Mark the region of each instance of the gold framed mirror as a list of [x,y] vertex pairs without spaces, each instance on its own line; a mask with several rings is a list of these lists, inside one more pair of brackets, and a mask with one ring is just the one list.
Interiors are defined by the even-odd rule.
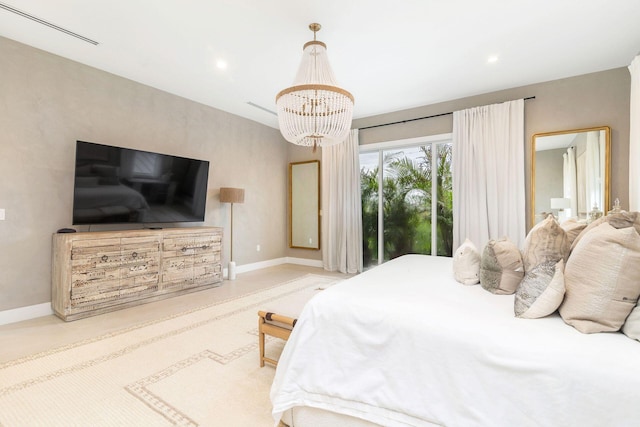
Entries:
[[604,214],[610,209],[610,128],[606,126],[535,134],[532,138],[530,216],[531,228],[551,212],[561,221],[571,218],[587,221],[591,215]]
[[289,247],[294,248],[318,250],[320,246],[320,162],[316,160],[289,163]]

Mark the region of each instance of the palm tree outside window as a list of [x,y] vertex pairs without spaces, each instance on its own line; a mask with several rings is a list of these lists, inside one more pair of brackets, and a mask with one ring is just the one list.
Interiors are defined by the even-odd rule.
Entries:
[[363,264],[365,268],[370,267],[405,254],[413,253],[446,256],[452,256],[452,195],[451,158],[452,145],[449,134],[444,136],[427,138],[427,142],[415,142],[410,145],[379,144],[361,147],[360,161],[363,222]]

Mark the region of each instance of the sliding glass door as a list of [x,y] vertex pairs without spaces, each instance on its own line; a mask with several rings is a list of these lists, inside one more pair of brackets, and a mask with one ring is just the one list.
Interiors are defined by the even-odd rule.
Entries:
[[452,232],[451,146],[451,142],[448,136],[410,144],[384,144],[373,146],[362,146],[360,155],[363,223],[363,263],[366,268],[408,253],[451,256]]

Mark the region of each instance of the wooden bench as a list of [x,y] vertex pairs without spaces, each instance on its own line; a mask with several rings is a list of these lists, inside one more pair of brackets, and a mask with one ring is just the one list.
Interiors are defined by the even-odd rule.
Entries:
[[287,341],[296,323],[297,318],[302,311],[306,303],[319,291],[326,289],[329,286],[325,286],[302,290],[280,300],[263,310],[258,311],[258,328],[259,340],[260,366],[263,367],[266,362],[277,366],[277,360],[265,356],[265,335],[273,336]]
[[258,311],[259,320],[259,339],[260,361],[260,366],[263,367],[266,361],[267,362],[277,366],[277,360],[272,359],[265,356],[265,334],[287,341],[297,320],[293,318],[286,316],[264,311]]

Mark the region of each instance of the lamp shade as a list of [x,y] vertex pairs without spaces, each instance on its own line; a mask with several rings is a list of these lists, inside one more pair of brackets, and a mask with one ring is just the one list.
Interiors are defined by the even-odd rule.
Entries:
[[238,188],[220,188],[220,193],[219,198],[221,203],[244,203],[244,189]]
[[550,208],[553,209],[566,209],[571,207],[571,199],[567,198],[551,198],[550,201]]

